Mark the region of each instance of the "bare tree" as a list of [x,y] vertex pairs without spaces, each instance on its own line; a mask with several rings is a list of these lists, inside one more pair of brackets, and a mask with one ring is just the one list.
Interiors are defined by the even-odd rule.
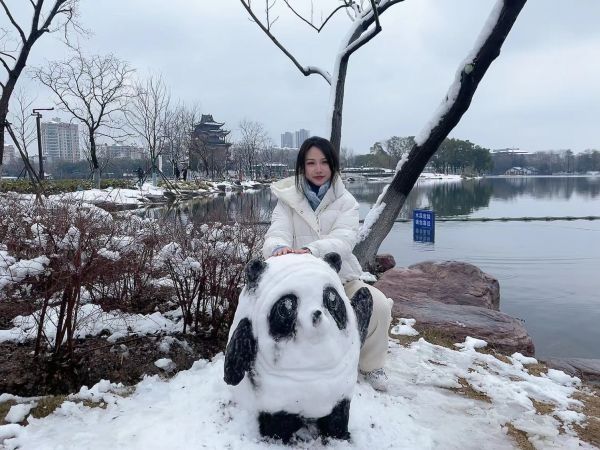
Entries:
[[170,92],[162,77],[161,75],[149,77],[145,80],[135,82],[131,100],[125,112],[127,123],[134,133],[140,137],[148,149],[151,165],[153,186],[157,185],[158,159],[164,149],[171,117],[170,100]]
[[[415,139],[415,143],[408,154],[398,165],[396,175],[365,221],[366,225],[361,232],[361,240],[354,251],[362,265],[367,269],[373,266],[375,255],[381,243],[386,236],[418,177],[443,140],[457,124],[468,108],[479,83],[492,63],[499,55],[501,47],[527,0],[498,0],[495,5],[473,49],[461,65],[444,101],[432,119]],[[341,49],[335,57],[331,74],[319,67],[302,65],[274,35],[272,29],[279,16],[275,17],[273,10],[276,1],[266,0],[260,12],[249,0],[240,0],[246,10],[261,29],[305,76],[316,74],[322,77],[330,86],[330,115],[328,119],[330,140],[336,149],[340,149],[344,89],[349,60],[352,54],[367,43],[382,30],[379,18],[385,11],[404,0],[345,0],[317,25],[303,15],[286,0],[282,0],[294,15],[319,33],[334,15],[344,9],[352,23],[342,42]]]
[[271,146],[271,140],[263,124],[259,122],[247,120],[243,120],[239,123],[240,139],[234,150],[234,159],[236,166],[240,172],[248,175],[254,178],[256,165],[260,160],[266,149]]
[[354,162],[354,150],[351,148],[342,146],[340,149],[340,163],[342,168],[346,168],[352,166]]
[[190,107],[182,103],[175,107],[170,115],[171,119],[168,123],[168,127],[166,132],[169,148],[169,159],[172,165],[174,173],[182,167],[188,167],[189,163],[189,153],[192,146],[192,137],[195,125],[198,121],[200,116],[200,109],[198,104],[192,104]]
[[21,149],[26,157],[29,155],[28,149],[31,144],[37,140],[36,133],[36,125],[31,113],[33,104],[35,100],[31,98],[27,95],[26,91],[22,89],[18,89],[14,94],[11,105],[11,109],[9,114],[9,118]]
[[118,120],[124,108],[124,103],[128,96],[128,78],[132,71],[127,62],[123,61],[112,55],[101,56],[99,55],[85,56],[79,48],[72,57],[67,60],[50,62],[47,68],[36,68],[34,77],[52,90],[57,99],[57,105],[84,125],[89,149],[89,154],[92,164],[92,173],[95,187],[100,187],[101,168],[97,156],[97,144],[100,137],[118,138],[122,136],[123,124]]
[[2,176],[5,128],[5,124],[8,113],[10,100],[18,80],[26,66],[29,55],[35,43],[46,33],[51,33],[62,29],[67,34],[69,26],[78,27],[73,18],[76,17],[79,0],[55,0],[44,4],[44,0],[31,0],[27,2],[20,2],[31,8],[27,14],[31,21],[29,28],[24,27],[17,18],[16,10],[24,7],[8,6],[7,0],[0,0],[0,6],[10,23],[10,29],[0,29],[0,63],[5,73],[0,82],[2,92],[0,98],[0,180]]

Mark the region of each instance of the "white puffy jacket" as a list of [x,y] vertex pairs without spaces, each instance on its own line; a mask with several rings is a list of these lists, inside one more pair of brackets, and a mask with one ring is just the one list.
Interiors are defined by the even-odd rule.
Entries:
[[294,176],[275,182],[271,187],[272,192],[277,196],[278,202],[272,214],[271,223],[266,235],[263,247],[263,255],[266,259],[271,256],[274,249],[280,246],[287,246],[294,249],[305,247],[309,249],[314,256],[321,258],[329,252],[337,252],[342,258],[342,267],[339,273],[342,282],[358,279],[362,273],[360,264],[352,252],[357,240],[357,235],[359,227],[359,205],[353,196],[346,190],[342,181],[338,175],[332,183],[316,210],[313,211],[304,194],[296,189]]

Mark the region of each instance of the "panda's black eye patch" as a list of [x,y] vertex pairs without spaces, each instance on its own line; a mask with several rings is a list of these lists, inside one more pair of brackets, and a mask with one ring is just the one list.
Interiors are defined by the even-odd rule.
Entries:
[[269,327],[269,331],[272,337],[276,340],[293,337],[295,334],[297,314],[298,299],[294,294],[289,294],[278,299],[272,307],[268,317]]
[[346,308],[343,300],[336,290],[332,287],[326,287],[323,292],[323,304],[330,313],[335,321],[337,325],[340,330],[345,329],[347,321]]

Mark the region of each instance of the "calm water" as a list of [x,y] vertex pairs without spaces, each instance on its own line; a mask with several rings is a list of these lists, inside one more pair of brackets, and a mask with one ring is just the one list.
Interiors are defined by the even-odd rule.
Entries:
[[[535,343],[537,357],[562,356],[600,358],[600,220],[591,220],[561,221],[547,222],[437,222],[436,227],[436,243],[426,244],[412,242],[412,223],[396,223],[379,250],[394,254],[398,266],[405,266],[427,260],[458,260],[472,263],[499,280],[501,292],[501,310],[523,320]],[[600,216],[600,177],[533,177],[499,178],[452,182],[431,181],[418,183],[408,199],[399,217],[410,218],[413,208],[429,208],[435,210],[437,217],[465,217]],[[233,219],[252,212],[256,218],[267,220],[275,203],[268,189],[252,193],[237,194],[192,202],[182,209],[183,216],[224,218]],[[361,205],[361,218],[365,215],[383,187],[382,183],[358,182],[346,184]]]

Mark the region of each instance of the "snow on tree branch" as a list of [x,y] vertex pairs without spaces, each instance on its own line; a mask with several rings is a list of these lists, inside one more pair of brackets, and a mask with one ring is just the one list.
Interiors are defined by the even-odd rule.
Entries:
[[417,137],[405,161],[401,161],[399,168],[389,187],[377,203],[386,204],[385,208],[372,213],[378,216],[367,235],[363,233],[364,240],[358,243],[353,251],[363,266],[368,269],[374,260],[377,251],[382,241],[389,232],[407,197],[427,163],[437,150],[439,146],[457,124],[469,107],[477,87],[492,63],[498,56],[505,40],[527,0],[498,0],[491,12],[473,48],[460,65],[455,78],[444,100],[431,119]]

